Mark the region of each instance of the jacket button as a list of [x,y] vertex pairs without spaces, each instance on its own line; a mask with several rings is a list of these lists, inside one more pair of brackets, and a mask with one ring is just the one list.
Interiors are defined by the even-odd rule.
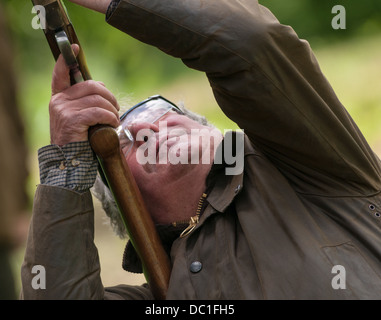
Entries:
[[198,261],[194,261],[196,262],[192,262],[190,266],[190,271],[193,273],[197,273],[201,271],[202,267],[202,263]]

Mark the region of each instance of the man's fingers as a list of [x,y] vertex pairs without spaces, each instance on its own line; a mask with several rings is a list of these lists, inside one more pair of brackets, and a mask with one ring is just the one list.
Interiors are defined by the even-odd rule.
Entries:
[[[57,101],[61,101],[65,100],[70,101],[74,101],[85,97],[90,96],[89,100],[94,100],[93,96],[97,95],[102,97],[110,103],[116,110],[116,111],[120,109],[119,105],[114,95],[107,89],[103,83],[91,80],[82,82],[75,85],[71,87],[70,78],[70,71],[66,64],[64,59],[61,54],[58,59],[53,72],[52,89],[52,95]],[[75,54],[78,55],[79,51],[79,46],[75,44],[72,47]],[[100,106],[94,103],[94,107]],[[63,93],[63,95],[58,95],[59,93]],[[115,110],[109,110],[113,112]]]
[[101,109],[99,108],[104,109],[112,113],[118,118],[119,118],[118,110],[115,107],[110,101],[102,96],[94,94],[77,99],[76,100],[72,105],[72,108],[79,110],[83,109],[86,112],[90,112],[92,108]]
[[71,142],[84,141],[88,139],[88,128],[95,125],[100,124],[109,125],[116,128],[119,124],[119,117],[114,114],[114,113],[103,108],[90,108],[88,109],[79,109],[74,112],[64,109],[61,111],[59,117],[51,117],[50,120],[51,140],[51,144],[56,144],[61,146]]
[[[97,112],[102,109],[110,113],[112,113],[117,120],[117,123],[113,123],[113,125],[119,125],[119,115],[117,110],[113,104],[108,100],[99,95],[92,95],[79,98],[71,101],[69,100],[65,101],[62,103],[56,103],[56,99],[60,99],[58,94],[55,96],[53,96],[49,107],[50,109],[50,117],[55,120],[55,123],[63,123],[69,126],[74,125],[74,127],[77,126],[78,121],[85,118],[86,114],[93,115]],[[81,112],[81,118],[76,117]],[[89,121],[85,121],[85,126]],[[104,121],[101,123],[106,124]]]
[[98,124],[102,124],[109,125],[115,128],[119,126],[119,117],[117,116],[112,112],[103,108],[93,108],[86,110],[84,109],[79,111],[79,114],[82,114],[83,118],[87,120],[82,122],[87,125],[89,127],[94,126]]
[[[116,128],[119,124],[119,116],[118,111],[120,108],[115,96],[107,89],[103,83],[91,80],[82,82],[71,86],[70,75],[70,71],[62,55],[58,59],[53,72],[52,89],[52,95],[49,106],[51,134],[51,140],[53,144],[63,145],[70,142],[87,140],[88,128],[97,124],[105,124]],[[75,54],[79,54],[79,45],[73,45],[72,47]]]
[[89,96],[98,95],[109,101],[115,108],[115,109],[119,111],[120,107],[115,97],[105,86],[102,82],[98,82],[93,80],[89,80],[75,85],[71,87],[66,90],[65,94],[68,99],[73,100],[79,99],[83,97]]
[[[66,64],[65,60],[64,60],[62,53],[57,60],[53,71],[52,84],[52,95],[54,95],[61,92],[65,90],[71,86],[70,77],[70,70]],[[77,56],[79,52],[79,47],[77,44],[73,44],[72,47],[73,50],[75,55]]]

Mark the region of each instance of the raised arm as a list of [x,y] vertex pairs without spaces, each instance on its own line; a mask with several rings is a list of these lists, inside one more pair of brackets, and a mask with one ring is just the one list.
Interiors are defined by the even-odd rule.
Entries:
[[257,0],[185,0],[181,1],[167,0],[121,0],[117,8],[108,18],[109,23],[139,40],[154,46],[175,57],[181,58],[188,67],[206,72],[217,102],[226,115],[241,127],[258,149],[265,153],[293,184],[303,192],[303,185],[307,183],[310,189],[319,194],[345,194],[354,190],[360,194],[374,192],[380,188],[380,164],[353,121],[336,96],[330,85],[322,73],[307,41],[300,40],[292,28],[281,24],[268,9],[258,4]]
[[[32,219],[22,271],[22,297],[26,299],[103,299],[104,291],[100,277],[100,268],[97,250],[94,244],[94,217],[92,200],[89,188],[93,185],[97,170],[97,162],[87,142],[88,127],[97,123],[104,123],[117,126],[119,122],[116,100],[103,84],[93,81],[83,82],[71,87],[68,67],[60,55],[53,72],[52,96],[49,108],[50,117],[51,145],[39,149],[39,157],[41,184],[35,195]],[[34,271],[36,267],[45,269],[42,281],[44,284],[43,289],[35,283],[36,275]],[[78,46],[72,46],[77,53]]]

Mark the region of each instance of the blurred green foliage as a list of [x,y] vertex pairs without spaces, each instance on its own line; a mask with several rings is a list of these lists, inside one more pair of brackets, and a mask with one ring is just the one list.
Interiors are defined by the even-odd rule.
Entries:
[[[352,37],[361,36],[379,33],[381,29],[381,1],[377,0],[364,0],[360,1],[348,0],[291,0],[287,1],[277,0],[259,0],[260,3],[271,9],[280,22],[292,26],[301,38],[308,39],[308,41],[314,45],[328,45],[334,42],[346,40]],[[331,23],[333,17],[332,8],[336,5],[342,5],[346,10],[346,18],[347,30],[333,30]]]
[[[123,88],[159,85],[163,82],[171,81],[185,71],[181,63],[160,53],[155,49],[142,44],[107,25],[104,21],[104,16],[82,8],[65,0],[66,5],[86,53],[91,67],[107,71],[112,79],[106,79],[117,83]],[[313,45],[328,45],[334,41],[342,41],[355,36],[360,36],[378,33],[381,29],[381,0],[364,0],[360,1],[346,0],[291,0],[287,1],[279,0],[260,0],[260,3],[270,8],[282,23],[290,25],[294,28],[301,38],[307,39]],[[32,5],[30,0],[1,0],[4,1],[21,57],[19,61],[26,70],[35,72],[43,66],[51,67],[52,63],[48,49],[40,30],[31,29],[31,9]],[[348,28],[344,30],[333,30],[331,26],[332,14],[332,6],[342,4],[346,9],[347,22]]]

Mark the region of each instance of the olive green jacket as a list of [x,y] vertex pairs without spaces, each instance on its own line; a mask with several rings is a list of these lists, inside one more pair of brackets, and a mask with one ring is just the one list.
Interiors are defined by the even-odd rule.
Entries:
[[[181,0],[122,0],[117,8],[108,18],[109,23],[136,38],[182,60],[187,66],[206,73],[218,104],[227,116],[237,123],[246,133],[244,173],[236,175],[227,175],[222,171],[216,175],[207,199],[208,204],[195,231],[186,237],[175,240],[171,250],[172,271],[168,294],[169,299],[375,299],[381,298],[381,198],[380,161],[371,149],[323,75],[307,42],[299,39],[292,28],[280,24],[272,14],[254,0]],[[121,287],[104,290],[99,277],[99,264],[92,237],[92,207],[89,192],[83,195],[63,189],[39,186],[36,197],[34,219],[23,272],[25,298],[35,298],[40,294],[27,289],[31,265],[49,263],[53,279],[50,286],[41,297],[82,298],[149,298],[148,289]]]

